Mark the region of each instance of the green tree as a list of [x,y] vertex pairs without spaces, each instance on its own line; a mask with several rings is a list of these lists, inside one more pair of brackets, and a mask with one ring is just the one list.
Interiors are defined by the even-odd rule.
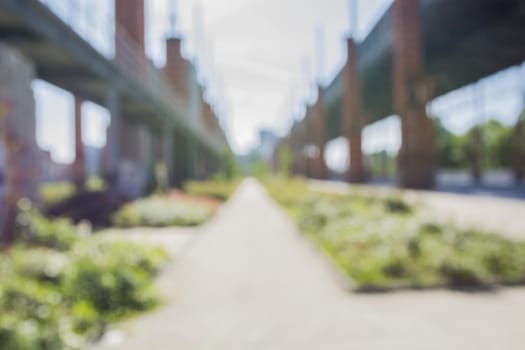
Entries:
[[240,169],[234,154],[230,149],[229,149],[224,152],[222,156],[221,169],[220,173],[217,176],[222,178],[226,180],[232,180],[240,177]]
[[438,162],[439,166],[442,167],[451,169],[464,168],[468,166],[466,151],[466,138],[462,135],[457,135],[451,132],[443,126],[439,118],[434,118],[436,135]]
[[284,178],[289,178],[290,176],[291,168],[293,159],[292,158],[292,154],[290,148],[286,145],[284,145],[279,148],[278,154],[279,168],[279,175],[280,175]]

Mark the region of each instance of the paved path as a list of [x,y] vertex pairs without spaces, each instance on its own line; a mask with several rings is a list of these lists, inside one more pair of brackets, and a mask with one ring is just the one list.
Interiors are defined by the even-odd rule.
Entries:
[[525,342],[525,288],[506,289],[496,293],[468,294],[445,291],[406,292],[381,295],[357,295],[346,292],[330,265],[297,231],[281,210],[269,200],[260,185],[249,179],[211,223],[200,232],[190,249],[178,257],[175,266],[162,275],[159,283],[167,302],[166,306],[153,313],[123,325],[124,341],[113,346],[101,345],[98,349],[154,350],[158,349],[181,350],[365,350],[386,349],[415,350],[473,349],[514,350],[523,349]]

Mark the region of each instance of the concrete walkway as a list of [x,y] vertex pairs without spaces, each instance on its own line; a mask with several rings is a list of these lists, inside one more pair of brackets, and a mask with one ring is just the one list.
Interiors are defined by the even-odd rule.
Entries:
[[346,350],[386,349],[415,350],[473,349],[478,350],[524,349],[525,344],[525,288],[505,289],[498,292],[469,294],[446,291],[407,292],[379,295],[356,295],[345,291],[332,267],[298,232],[282,211],[269,199],[259,184],[249,179],[211,223],[202,230],[190,249],[178,257],[176,264],[163,274],[159,283],[168,304],[156,311],[122,326],[123,339],[99,345],[97,349],[153,350],[159,349],[180,350]]

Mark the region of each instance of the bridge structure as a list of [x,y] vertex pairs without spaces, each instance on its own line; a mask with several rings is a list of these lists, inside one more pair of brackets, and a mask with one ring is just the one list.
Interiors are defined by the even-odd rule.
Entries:
[[[187,178],[203,178],[218,170],[223,152],[229,149],[226,137],[213,107],[205,98],[204,89],[198,81],[196,69],[181,53],[181,37],[174,33],[166,39],[166,65],[158,69],[145,54],[145,0],[115,0],[113,17],[109,23],[113,37],[109,50],[98,49],[90,37],[83,37],[74,25],[80,9],[70,6],[65,20],[49,0],[0,0],[0,175],[0,205],[8,210],[0,210],[0,231],[3,223],[9,221],[19,198],[24,197],[35,198],[39,174],[39,152],[36,142],[35,107],[31,84],[34,79],[41,79],[68,91],[74,95],[75,141],[76,148],[73,169],[75,182],[81,187],[86,178],[84,148],[82,142],[82,105],[84,101],[91,101],[106,108],[111,116],[103,153],[103,174],[109,187],[122,196],[135,197],[141,194],[146,184],[148,175],[153,167],[164,164],[170,185],[179,185]],[[63,5],[74,4],[71,0],[58,2]]]
[[[432,188],[434,183],[436,145],[432,123],[427,114],[427,105],[436,98],[512,66],[521,64],[525,59],[525,2],[518,0],[394,0],[375,26],[360,43],[351,35],[346,39],[348,58],[345,65],[328,86],[318,88],[318,98],[314,104],[307,106],[304,118],[295,122],[281,144],[289,147],[294,155],[294,168],[296,173],[317,178],[327,178],[327,168],[324,158],[325,145],[332,139],[343,136],[348,140],[350,161],[347,176],[350,182],[365,182],[365,170],[361,134],[365,126],[392,115],[399,115],[401,122],[402,145],[398,157],[398,173],[401,186],[412,188]],[[515,169],[518,174],[523,174],[525,155],[522,149]],[[304,147],[314,145],[318,151],[315,155],[307,154]],[[525,138],[519,127],[517,137]]]

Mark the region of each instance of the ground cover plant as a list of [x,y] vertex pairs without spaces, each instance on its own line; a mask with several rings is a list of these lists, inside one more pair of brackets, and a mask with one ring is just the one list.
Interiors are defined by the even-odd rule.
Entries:
[[121,208],[113,215],[112,220],[113,225],[119,227],[156,227],[179,226],[195,226],[205,223],[213,214],[219,205],[218,201],[210,198],[191,196],[177,191],[173,191],[168,194],[158,194],[131,202],[125,205]]
[[[72,182],[64,181],[62,182],[51,182],[42,184],[39,189],[39,194],[44,207],[51,207],[67,200],[77,193],[77,190]],[[105,182],[100,178],[95,176],[91,176],[86,180],[85,190],[88,192],[100,192],[105,190]]]
[[152,284],[154,275],[166,260],[166,254],[160,249],[141,244],[100,237],[85,236],[88,230],[73,226],[69,220],[50,220],[41,216],[26,203],[21,208],[17,231],[18,240],[15,245],[0,253],[0,349],[34,350],[45,349],[83,349],[88,342],[101,336],[109,323],[117,321],[141,311],[154,307],[159,301]]
[[424,207],[410,203],[395,195],[381,195],[359,191],[353,191],[347,194],[331,194],[312,191],[306,182],[298,180],[285,181],[268,181],[266,185],[271,196],[284,206],[303,232],[313,239],[342,269],[355,283],[358,290],[381,290],[403,288],[451,287],[458,288],[471,288],[490,287],[502,284],[520,284],[525,282],[525,243],[511,240],[495,234],[474,229],[459,228],[452,224],[436,221]]
[[241,180],[218,180],[196,181],[187,181],[183,186],[184,192],[185,192],[191,195],[205,197],[211,197],[221,201],[225,201],[229,199],[233,194],[237,188]]

